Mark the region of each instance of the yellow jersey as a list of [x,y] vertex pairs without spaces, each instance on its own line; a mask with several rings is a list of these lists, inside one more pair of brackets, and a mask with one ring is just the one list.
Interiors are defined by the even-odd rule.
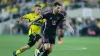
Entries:
[[[33,35],[40,34],[41,30],[41,26],[43,22],[46,22],[44,21],[46,20],[42,19],[38,21],[38,24],[33,24],[31,25],[29,30],[28,35],[33,34]],[[27,14],[23,16],[25,18],[23,19],[28,19],[29,21],[30,22],[34,21],[41,16],[34,13],[30,13],[28,14]]]

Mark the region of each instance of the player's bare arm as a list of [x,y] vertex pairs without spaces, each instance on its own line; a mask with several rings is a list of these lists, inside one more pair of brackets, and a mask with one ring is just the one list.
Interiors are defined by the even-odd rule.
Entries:
[[[24,17],[22,16],[19,21],[19,24],[22,24]],[[31,22],[27,23],[28,28],[30,25],[29,26],[30,23]]]
[[22,16],[19,21],[19,25],[20,23],[21,25],[24,18],[23,16]]
[[66,24],[68,28],[69,27],[71,32],[74,33],[74,29],[72,27],[67,20]]

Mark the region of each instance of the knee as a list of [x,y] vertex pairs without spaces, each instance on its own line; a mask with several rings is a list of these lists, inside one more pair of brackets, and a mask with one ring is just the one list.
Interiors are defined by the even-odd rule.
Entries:
[[51,49],[50,48],[50,45],[44,45],[44,49],[47,50]]
[[51,44],[49,50],[51,53],[54,47],[54,44],[52,46]]
[[45,50],[49,50],[50,48],[51,47],[47,46],[46,45]]
[[49,46],[45,48],[45,52],[46,51],[52,52],[52,48]]

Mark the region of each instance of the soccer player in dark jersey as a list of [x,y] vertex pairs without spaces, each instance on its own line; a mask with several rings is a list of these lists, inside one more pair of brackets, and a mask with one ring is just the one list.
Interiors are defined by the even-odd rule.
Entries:
[[[65,22],[66,24],[65,20],[62,20],[59,24],[57,28],[57,32],[58,40],[58,44],[62,44],[63,43],[63,39],[61,39],[65,36],[64,35],[66,29],[66,25]],[[63,7],[60,13],[64,15],[64,17],[66,17],[66,13],[63,9]]]
[[[42,40],[43,46],[44,48],[39,50],[41,53],[41,50],[44,50],[44,54],[43,52],[42,56],[48,56],[51,52],[54,46],[55,42],[56,34],[56,30],[59,23],[63,20],[65,20],[64,15],[60,13],[59,12],[62,6],[59,2],[55,2],[53,8],[52,12],[47,13],[43,15],[39,18],[31,23],[32,25],[32,23],[36,23],[37,21],[42,19],[46,19],[45,26],[43,32]],[[66,23],[66,25],[70,28],[72,33],[74,32],[73,28],[71,27],[69,23]],[[37,55],[34,56],[39,56],[39,52],[38,51]]]

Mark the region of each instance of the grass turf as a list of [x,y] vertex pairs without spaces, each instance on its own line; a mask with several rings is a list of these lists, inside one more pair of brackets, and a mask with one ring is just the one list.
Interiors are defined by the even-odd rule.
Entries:
[[[53,51],[51,54],[49,55],[51,56],[100,56],[100,38],[98,37],[99,38],[95,37],[64,37],[64,43],[59,45],[57,44],[57,40]],[[12,53],[13,51],[18,49],[23,46],[27,44],[28,40],[28,36],[22,35],[0,35],[0,56],[13,56]],[[35,47],[34,45],[30,50],[28,50],[18,56],[33,56],[34,55],[34,51]]]

